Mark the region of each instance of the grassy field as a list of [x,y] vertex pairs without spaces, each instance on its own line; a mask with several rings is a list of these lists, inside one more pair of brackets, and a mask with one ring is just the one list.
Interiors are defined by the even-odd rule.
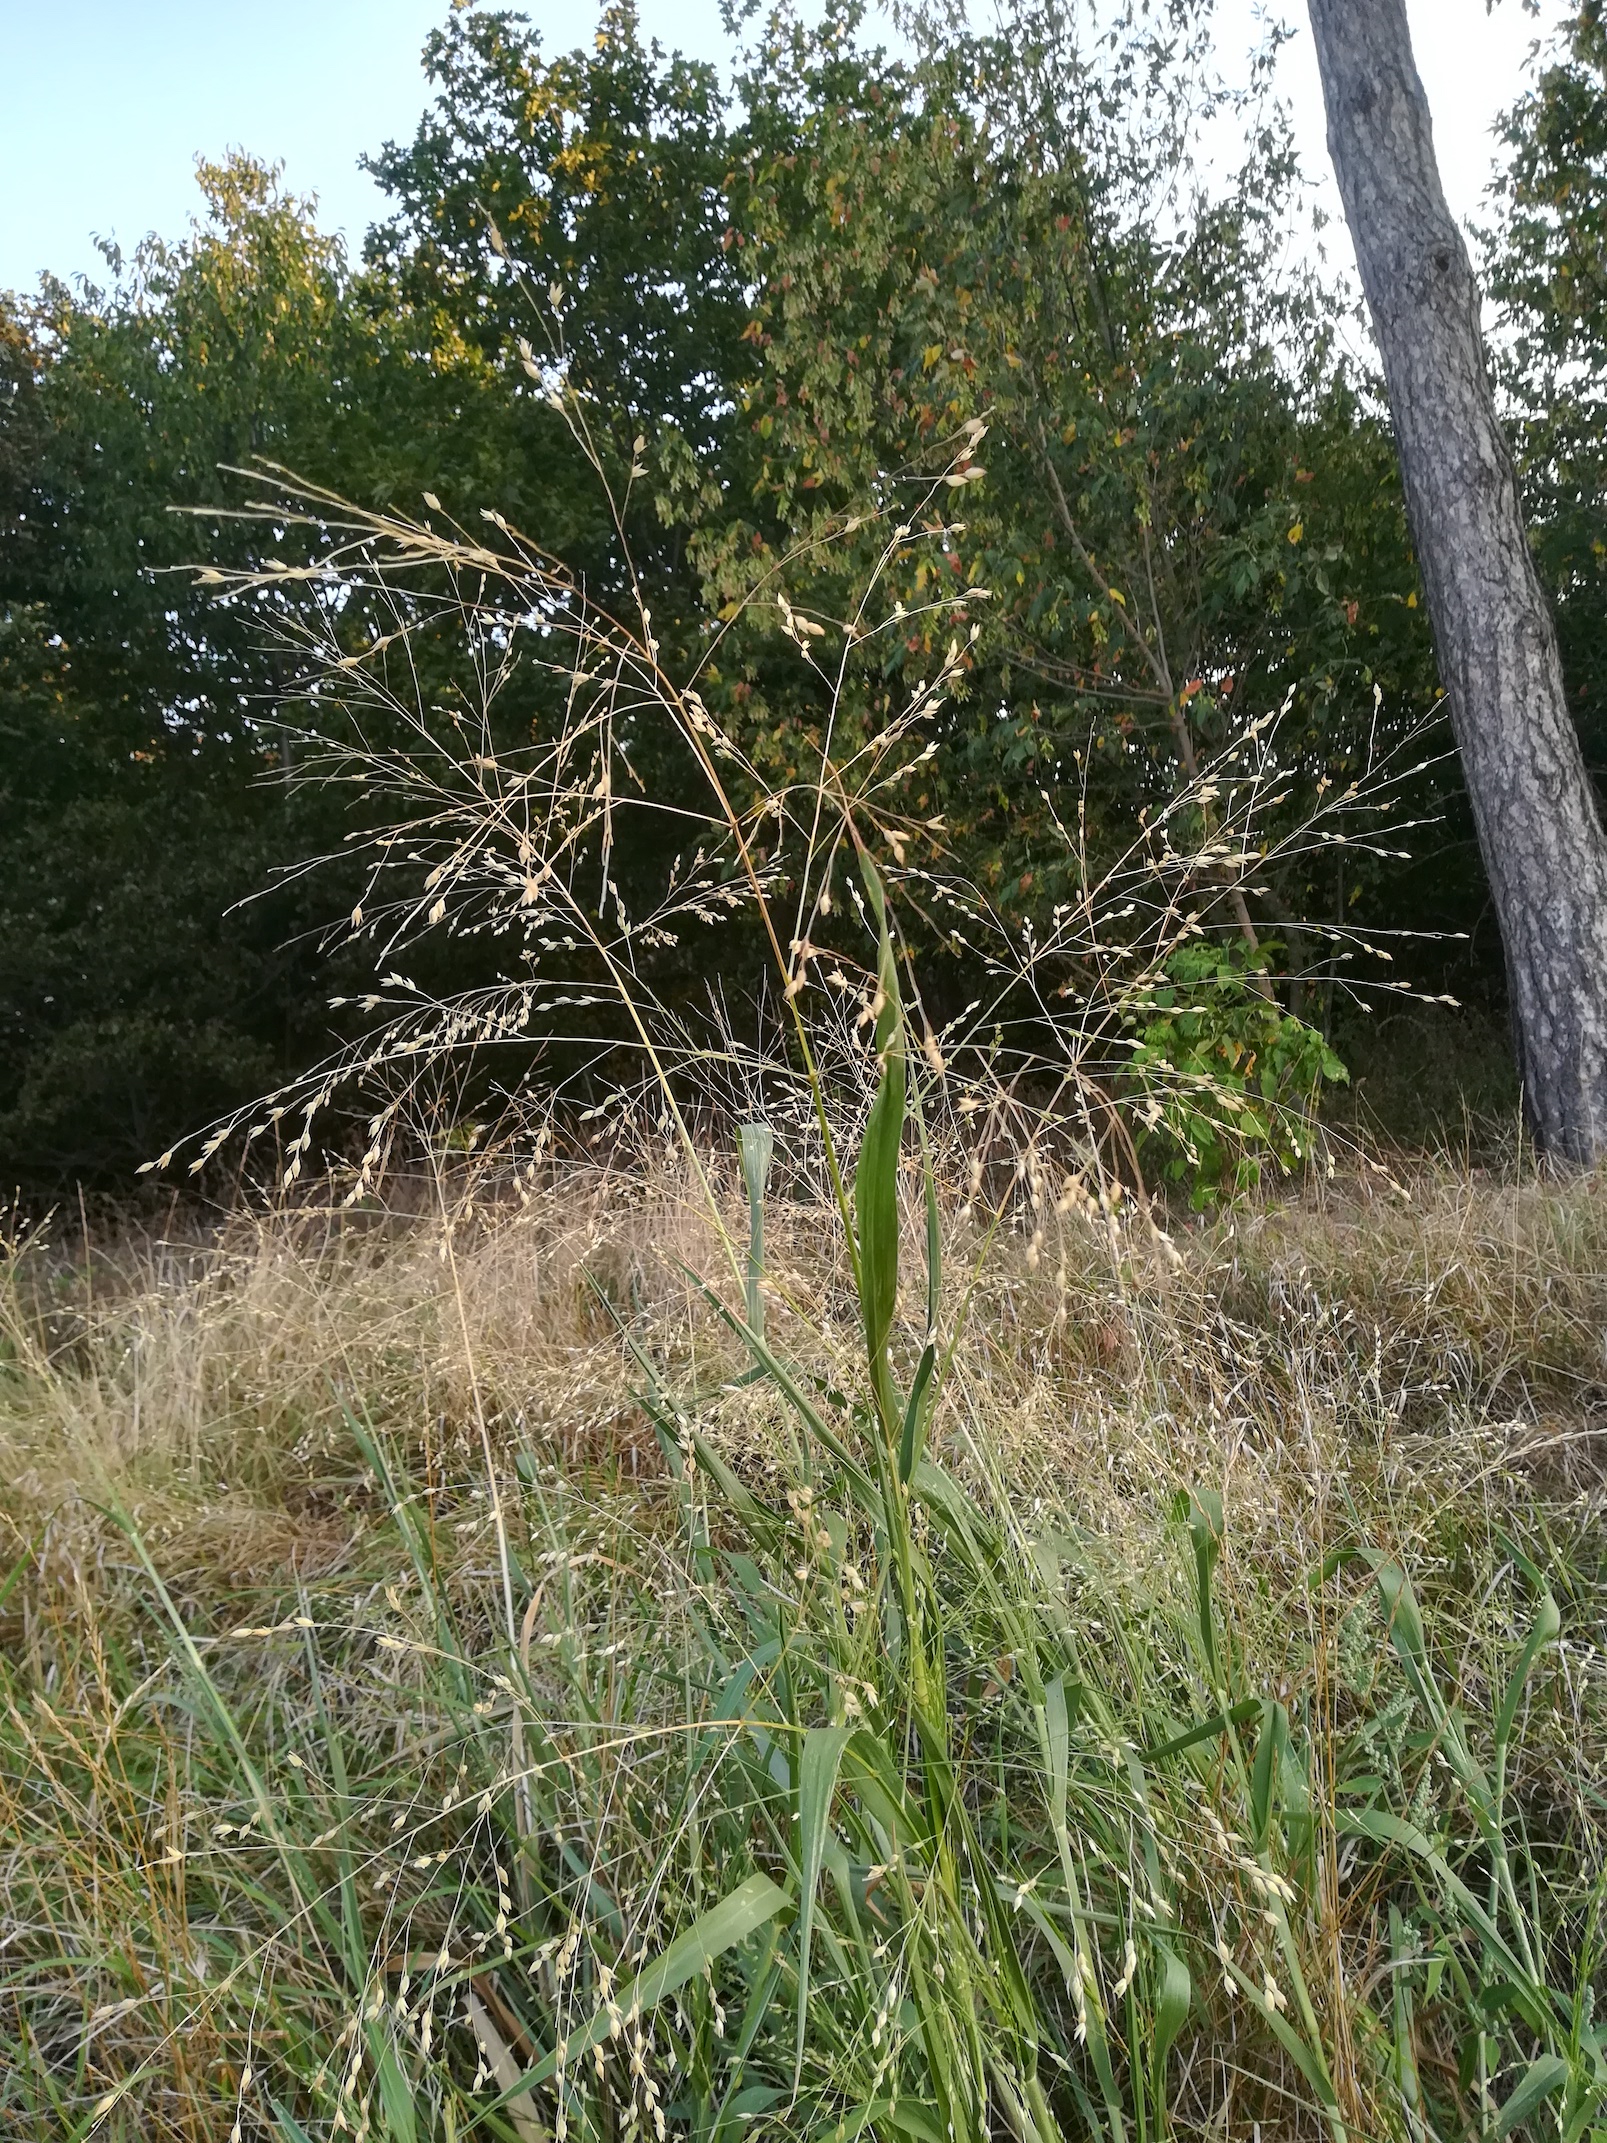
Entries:
[[[312,665],[347,722],[325,768],[374,802],[355,830],[369,888],[349,920],[384,965],[432,932],[504,945],[502,980],[441,1000],[383,971],[345,1051],[194,1148],[196,1169],[277,1151],[279,1203],[214,1223],[49,1232],[8,1249],[0,1301],[0,2127],[33,2138],[569,2142],[1150,2143],[1151,2138],[1607,2138],[1607,2045],[1598,2019],[1606,1892],[1603,1483],[1607,1202],[1598,1183],[1542,1180],[1515,1144],[1401,1167],[1317,1129],[1343,1063],[1281,997],[1241,895],[1360,844],[1412,780],[1410,738],[1336,784],[1262,716],[1176,786],[1157,778],[1118,855],[1090,854],[1082,808],[1056,823],[1065,896],[1037,929],[951,873],[921,787],[935,709],[964,687],[970,590],[933,597],[925,626],[871,585],[834,627],[778,606],[828,720],[781,789],[661,666],[648,610],[624,624],[494,514],[497,539],[368,514],[275,477],[345,588],[366,585],[395,629],[351,652],[327,611]],[[1349,960],[1393,961],[1342,925],[1323,935],[1321,994],[1393,1008],[1351,1106],[1351,1137],[1392,1081],[1446,1116],[1404,1047],[1410,984],[1352,984]],[[416,1105],[490,1063],[540,1066],[551,1122],[418,1142]],[[515,748],[500,732],[499,694],[522,662],[562,711]],[[934,1028],[916,954],[942,944],[979,996]],[[316,1124],[364,1096],[365,1151],[320,1184]],[[624,750],[649,724],[688,778],[670,813]],[[768,982],[733,1026],[720,947],[768,949]],[[610,861],[641,848],[666,874],[633,916]],[[936,507],[887,531],[884,567],[944,533]],[[565,1066],[585,1062],[585,1108],[553,1153]],[[670,988],[679,966],[711,984],[704,1011]],[[458,635],[452,706],[431,681]]]
[[[895,2136],[1599,2136],[1607,2119],[1600,2029],[1607,1748],[1603,1495],[1607,1202],[1599,1188],[1443,1161],[1354,1173],[1160,1236],[1069,1182],[1028,1183],[991,1239],[957,1183],[938,1195],[939,1300],[904,1276],[885,1357],[898,1392],[918,1391],[926,1331],[962,1332],[920,1452],[883,1452],[851,1258],[837,1212],[779,1170],[766,1205],[763,1280],[745,1298],[691,1170],[666,1159],[451,1177],[355,1215],[305,1209],[12,1244],[0,1318],[0,2132],[21,2137],[304,2138]],[[750,1221],[738,1167],[710,1155],[716,1201],[740,1244]],[[905,1244],[922,1240],[921,1184],[904,1164]]]

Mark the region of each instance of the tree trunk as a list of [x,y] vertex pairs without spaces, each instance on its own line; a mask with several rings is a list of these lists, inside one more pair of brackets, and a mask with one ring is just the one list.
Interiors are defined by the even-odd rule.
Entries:
[[1307,0],[1324,90],[1331,152],[1383,363],[1409,517],[1424,579],[1439,664],[1500,924],[1525,1107],[1538,1143],[1558,1159],[1589,1164],[1607,1151],[1607,843],[1565,695],[1555,631],[1527,545],[1512,460],[1500,428],[1485,360],[1472,264],[1440,184],[1426,99],[1413,59],[1404,0]]

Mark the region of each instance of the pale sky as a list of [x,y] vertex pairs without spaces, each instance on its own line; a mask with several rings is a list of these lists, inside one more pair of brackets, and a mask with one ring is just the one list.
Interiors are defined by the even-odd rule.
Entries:
[[[355,162],[361,151],[410,136],[427,94],[418,59],[426,31],[447,15],[447,0],[181,0],[0,0],[0,53],[5,81],[5,114],[0,129],[0,287],[28,288],[43,269],[67,277],[100,269],[91,234],[113,236],[127,249],[149,230],[179,236],[196,204],[193,159],[235,147],[285,163],[288,184],[319,196],[323,221],[359,243],[382,198]],[[1514,0],[1408,0],[1418,61],[1428,89],[1448,195],[1458,215],[1474,214],[1490,170],[1492,117],[1522,87],[1522,62],[1536,33],[1562,20],[1568,0],[1542,0],[1538,23]],[[1281,0],[1281,11],[1300,30],[1282,65],[1311,176],[1327,181],[1328,168],[1315,66],[1300,0]],[[724,56],[718,0],[640,0],[647,32],[700,57]],[[593,9],[574,0],[524,0],[550,51],[585,40]],[[1262,0],[1221,0],[1223,38],[1245,41]],[[1349,261],[1340,232],[1335,256]]]

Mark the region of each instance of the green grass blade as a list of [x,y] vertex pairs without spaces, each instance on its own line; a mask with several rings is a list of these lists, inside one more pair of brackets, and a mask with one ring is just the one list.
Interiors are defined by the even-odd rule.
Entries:
[[1262,1699],[1248,1698],[1228,1709],[1217,1712],[1157,1746],[1146,1748],[1142,1753],[1143,1761],[1150,1765],[1163,1761],[1204,1741],[1221,1736],[1231,1727],[1246,1724],[1263,1712]]
[[868,1507],[873,1507],[876,1493],[872,1482],[839,1436],[832,1430],[761,1336],[728,1309],[720,1299],[688,1266],[680,1268],[720,1319],[745,1343],[757,1362],[804,1423],[842,1469]]
[[929,1341],[923,1350],[905,1410],[899,1457],[899,1477],[906,1483],[910,1482],[921,1460],[925,1431],[926,1403],[936,1362],[936,1346]]
[[1337,2111],[1337,2097],[1319,2050],[1307,2044],[1295,2027],[1267,1998],[1262,1989],[1233,1961],[1224,1959],[1224,1970],[1256,2010],[1318,2096],[1331,2118]]
[[1057,1836],[1066,1829],[1069,1779],[1069,1717],[1064,1674],[1054,1677],[1044,1688],[1045,1740],[1049,1769],[1049,1811]]
[[1220,1688],[1222,1679],[1215,1634],[1215,1622],[1211,1594],[1212,1578],[1225,1534],[1225,1518],[1221,1497],[1213,1490],[1201,1488],[1189,1492],[1186,1501],[1187,1522],[1196,1562],[1198,1622],[1205,1659],[1214,1684]]
[[1160,1966],[1160,1983],[1156,1996],[1152,2024],[1151,2067],[1157,2099],[1162,2098],[1167,2058],[1188,2016],[1193,1996],[1192,1979],[1186,1964],[1168,1944],[1155,1940],[1154,1947]]
[[811,1729],[805,1734],[799,1762],[798,1798],[801,1883],[798,1946],[799,1983],[794,2072],[795,2086],[802,2069],[809,1993],[810,1954],[818,1885],[833,1798],[844,1751],[854,1731],[846,1725]]
[[10,1593],[20,1581],[24,1572],[31,1564],[46,1535],[45,1529],[41,1529],[34,1536],[0,1582],[0,1606],[3,1606]]
[[1289,1723],[1287,1710],[1281,1703],[1269,1700],[1262,1705],[1263,1720],[1251,1772],[1251,1808],[1253,1841],[1258,1851],[1266,1848],[1270,1832],[1273,1791],[1279,1774],[1280,1762],[1288,1740]]
[[393,2045],[381,2041],[376,2031],[370,2031],[369,2038],[375,2061],[376,2077],[385,2120],[387,2137],[398,2143],[416,2143],[418,2131],[413,2089],[403,2073]]
[[1498,1774],[1502,1769],[1523,1694],[1541,1653],[1560,1633],[1561,1617],[1555,1600],[1548,1590],[1542,1597],[1527,1639],[1508,1682],[1496,1723],[1495,1740]]
[[764,1266],[764,1199],[774,1152],[774,1132],[767,1123],[756,1122],[742,1125],[739,1130],[739,1158],[749,1205],[749,1234],[746,1275],[746,1311],[748,1326],[761,1338],[764,1330],[764,1304],[761,1284]]
[[1427,2143],[1430,2130],[1416,2054],[1416,2024],[1409,1969],[1412,1958],[1412,1945],[1408,1937],[1405,1920],[1398,1907],[1391,1904],[1389,1918],[1393,1975],[1393,2051],[1396,2079],[1412,2143]]
[[1403,1568],[1390,1557],[1369,1553],[1365,1559],[1369,1562],[1384,1611],[1390,1642],[1407,1674],[1414,1693],[1428,1706],[1432,1715],[1438,1716],[1441,1711],[1429,1669],[1426,1636],[1415,1594]]
[[866,1347],[874,1372],[882,1366],[896,1306],[899,1256],[898,1168],[907,1101],[907,1067],[900,995],[884,893],[875,865],[866,855],[860,860],[879,934],[877,990],[879,1005],[873,1040],[881,1076],[864,1133],[854,1178],[854,1200],[860,1264],[859,1288]]
[[1503,2138],[1514,2132],[1568,2081],[1570,2071],[1567,2062],[1555,2054],[1545,2054],[1531,2063],[1501,2108],[1494,2131],[1496,2138]]
[[[705,1912],[619,1991],[615,2005],[626,2016],[650,2011],[700,1973],[720,1955],[739,1944],[791,1904],[790,1894],[767,1876],[757,1873]],[[578,2032],[570,2034],[564,2046],[565,2062],[572,2064],[611,2034],[611,2008],[604,2004]],[[552,2080],[559,2062],[556,2047],[525,2075],[517,2089],[519,2094]],[[516,2093],[506,2093],[498,2104],[505,2104]]]
[[1423,1862],[1508,1973],[1521,1982],[1529,1978],[1529,1967],[1510,1945],[1492,1915],[1448,1864],[1443,1852],[1416,1825],[1385,1810],[1366,1808],[1339,1811],[1336,1824],[1339,1835],[1365,1838],[1375,1843],[1397,1846]]

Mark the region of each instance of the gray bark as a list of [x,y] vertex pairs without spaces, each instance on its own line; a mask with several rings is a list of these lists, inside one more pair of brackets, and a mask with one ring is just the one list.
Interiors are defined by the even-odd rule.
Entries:
[[1607,841],[1565,696],[1555,631],[1527,544],[1513,463],[1499,424],[1485,360],[1476,285],[1464,240],[1447,207],[1437,168],[1427,102],[1412,54],[1404,0],[1307,0],[1327,106],[1328,140],[1383,364],[1409,513],[1443,680],[1500,926],[1526,1111],[1538,1142],[1557,1159],[1589,1164],[1607,1151]]

